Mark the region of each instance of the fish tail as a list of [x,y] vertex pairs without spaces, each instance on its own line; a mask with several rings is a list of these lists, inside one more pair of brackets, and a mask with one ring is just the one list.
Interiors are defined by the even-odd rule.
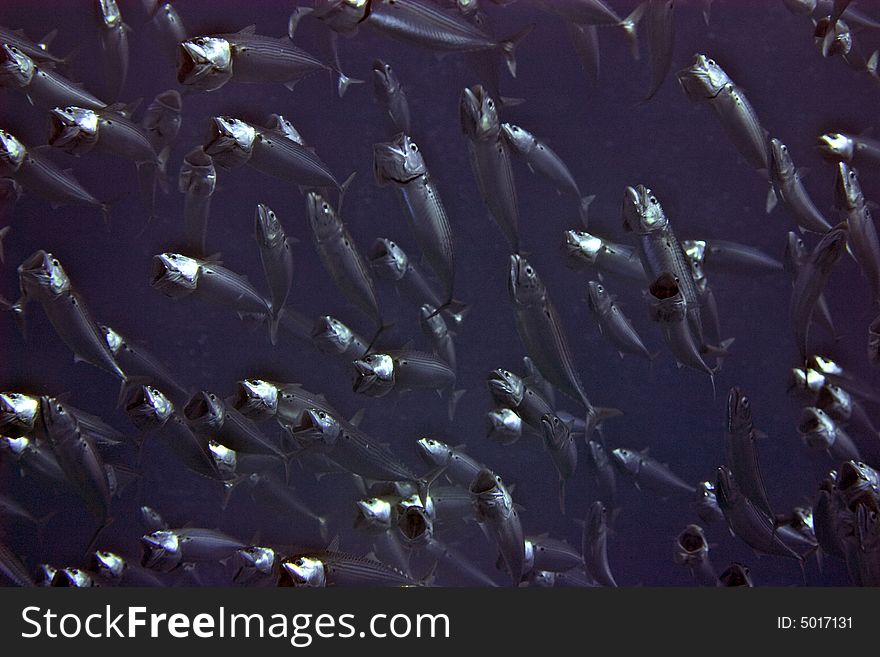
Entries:
[[579,217],[582,225],[586,230],[589,224],[588,219],[589,205],[595,200],[596,196],[594,195],[588,195],[580,199],[579,208]]
[[509,38],[500,42],[499,46],[503,57],[512,77],[516,78],[516,67],[515,50],[520,41],[534,29],[535,25],[533,24],[527,26]]
[[169,194],[169,185],[167,173],[167,166],[171,149],[170,145],[166,145],[159,153],[157,157],[157,181],[163,194]]
[[464,389],[450,391],[448,405],[448,417],[451,422],[454,418],[456,409],[459,399],[465,394],[466,390]]
[[357,171],[353,171],[339,187],[339,196],[337,206],[337,212],[340,216],[342,212],[343,202],[347,191],[357,174]]
[[96,529],[89,542],[85,551],[86,558],[89,558],[93,552],[98,539],[103,531],[109,527],[114,521],[114,519],[106,515],[102,520],[100,525]]
[[274,307],[269,317],[269,332],[270,342],[273,346],[277,344],[278,330],[279,324],[285,308],[283,306],[276,311]]
[[878,77],[878,61],[880,61],[880,51],[875,50],[869,58],[866,64],[866,71],[871,75],[876,78]]
[[329,543],[329,531],[328,520],[327,516],[319,516],[315,519],[319,522],[319,531],[322,542],[325,544]]
[[637,61],[640,59],[640,55],[637,36],[637,30],[638,24],[642,17],[647,7],[647,1],[642,3],[617,25],[624,31],[625,36],[629,42],[633,59]]
[[355,84],[361,84],[365,82],[360,79],[350,78],[340,71],[337,71],[338,80],[337,85],[337,89],[339,97],[343,97],[350,85]]
[[5,263],[5,256],[3,246],[3,240],[10,231],[12,226],[7,225],[0,229],[0,263]]

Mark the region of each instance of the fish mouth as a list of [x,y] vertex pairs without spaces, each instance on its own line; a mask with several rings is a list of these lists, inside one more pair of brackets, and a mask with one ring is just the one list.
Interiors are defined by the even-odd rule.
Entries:
[[184,407],[183,412],[187,420],[194,421],[202,420],[209,416],[212,406],[212,401],[207,393],[203,392],[199,392],[194,395],[187,403]]
[[182,99],[179,92],[175,90],[168,90],[156,96],[155,100],[166,108],[173,111],[180,112],[182,108]]
[[477,495],[485,494],[491,492],[497,486],[496,478],[493,472],[487,469],[482,469],[477,475],[471,483],[469,489],[472,494]]
[[679,295],[680,291],[678,280],[674,275],[669,272],[662,272],[652,284],[649,289],[651,295],[660,300],[669,299]]
[[162,255],[155,255],[151,262],[151,275],[150,279],[151,285],[155,285],[164,279],[169,272],[166,262]]
[[748,583],[748,572],[746,568],[739,564],[733,564],[718,578],[726,587],[733,587],[746,586]]
[[353,387],[353,391],[357,393],[365,392],[373,387],[376,379],[376,374],[373,367],[368,363],[359,359],[352,362],[355,372]]
[[204,148],[200,146],[190,151],[185,158],[186,163],[193,167],[209,167],[213,165],[213,158],[205,152]]
[[389,259],[393,258],[392,250],[387,240],[378,237],[374,242],[370,248],[368,255],[371,260],[375,260],[389,258]]
[[417,507],[409,507],[401,517],[398,526],[404,537],[411,541],[413,541],[425,535],[428,530],[428,523],[421,509]]
[[697,530],[689,527],[679,536],[679,544],[684,551],[691,554],[704,550],[706,547],[706,542],[704,536]]

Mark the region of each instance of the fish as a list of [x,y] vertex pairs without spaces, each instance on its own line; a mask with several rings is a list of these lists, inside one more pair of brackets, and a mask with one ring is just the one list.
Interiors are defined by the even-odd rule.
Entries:
[[517,412],[509,408],[500,407],[487,412],[487,431],[486,436],[488,440],[505,447],[515,444],[522,436],[536,433],[534,429],[525,423]]
[[0,129],[0,174],[11,177],[20,188],[45,199],[55,208],[67,205],[80,205],[92,207],[100,211],[105,222],[109,222],[110,204],[100,200],[82,186],[69,170],[62,170],[47,157],[44,148],[29,149],[12,134]]
[[716,469],[716,492],[718,503],[724,514],[731,532],[757,552],[796,559],[802,563],[804,558],[784,543],[777,532],[772,519],[755,506],[741,491],[730,470],[723,465]]
[[718,586],[725,587],[746,587],[750,588],[754,587],[749,568],[737,562],[734,562],[718,576]]
[[[795,232],[788,232],[785,255],[785,269],[791,275],[793,285],[798,273],[809,255],[803,240]],[[832,336],[836,336],[833,319],[824,293],[819,295],[815,307],[813,320]]]
[[691,573],[695,584],[701,586],[717,586],[718,578],[709,559],[709,545],[706,539],[704,531],[699,525],[690,524],[682,531],[676,539],[674,556],[676,563],[687,566]]
[[840,513],[839,502],[836,495],[835,484],[837,477],[837,472],[832,470],[820,483],[817,497],[813,509],[813,517],[814,535],[819,547],[824,554],[844,558],[844,549],[837,531],[838,517]]
[[76,105],[97,110],[107,107],[106,103],[87,91],[82,85],[72,82],[52,68],[52,64],[39,63],[11,44],[0,42],[0,87],[20,90],[32,104],[49,109],[60,106]]
[[298,81],[316,72],[328,72],[336,75],[338,79],[337,88],[340,98],[353,81],[339,71],[296,46],[286,36],[279,38],[256,34],[255,26],[251,25],[236,33],[198,36],[181,42],[178,47],[177,79],[180,84],[204,92],[216,91],[232,80],[237,83],[282,84],[291,91]]
[[298,424],[303,412],[310,409],[318,409],[334,416],[340,415],[323,395],[310,392],[298,383],[279,383],[256,378],[251,378],[238,381],[236,394],[229,400],[239,413],[256,422],[262,422],[274,418],[282,427]]
[[800,268],[794,283],[789,314],[791,324],[794,332],[796,344],[803,360],[807,358],[809,345],[808,341],[810,324],[818,299],[822,292],[834,266],[842,254],[847,242],[847,229],[845,225],[841,225],[826,233]]
[[827,160],[835,163],[842,161],[848,164],[869,165],[875,166],[880,164],[880,142],[865,135],[854,135],[834,132],[836,133],[825,133],[818,138],[818,147],[820,155]]
[[234,562],[236,566],[236,573],[233,578],[234,584],[251,584],[268,580],[274,584],[280,573],[280,563],[282,556],[274,548],[259,546],[248,546],[237,551],[234,555]]
[[129,375],[153,384],[169,395],[174,403],[184,403],[189,397],[189,392],[180,385],[160,360],[143,347],[139,346],[109,326],[99,325],[100,330],[117,364]]
[[[696,289],[700,308],[701,318],[705,318],[704,325],[704,343],[711,345],[720,345],[723,352],[732,343],[732,339],[726,341],[722,339],[719,313],[716,298],[703,267],[705,251],[693,250],[684,250]],[[720,367],[723,361],[721,356],[727,354],[719,354],[716,367]],[[705,344],[701,347],[705,351],[710,351]]]
[[201,147],[204,152],[211,157],[214,164],[228,170],[247,164],[252,156],[258,136],[257,128],[246,122],[230,116],[214,116],[209,120],[207,141]]
[[449,364],[431,354],[412,350],[387,350],[383,353],[370,353],[362,358],[351,361],[354,375],[352,388],[354,392],[374,397],[383,397],[393,389],[400,391],[415,389],[429,389],[437,391],[438,395],[446,394],[448,415],[451,421],[454,417],[456,405],[465,391],[455,389],[456,374]]
[[172,63],[176,64],[178,45],[187,39],[188,31],[180,15],[171,3],[156,4],[150,22],[154,30],[158,33],[162,49]]
[[129,51],[128,34],[132,30],[124,21],[116,0],[95,0],[98,22],[101,32],[101,40],[107,80],[108,97],[112,100],[116,100],[123,90],[127,77],[129,62]]
[[383,322],[374,283],[367,264],[357,247],[341,217],[325,198],[316,192],[310,192],[307,196],[307,210],[315,244],[324,267],[347,300],[373,319],[378,327],[383,326]]
[[880,403],[880,398],[872,386],[861,381],[849,371],[845,370],[836,362],[826,356],[814,354],[807,359],[807,367],[816,373],[809,377],[809,383],[813,391],[817,393],[826,382],[842,387],[848,392],[862,399]]
[[132,587],[162,587],[166,585],[157,574],[133,562],[114,552],[97,550],[92,555],[93,569],[101,585],[106,585]]
[[273,211],[265,204],[257,204],[255,216],[255,236],[259,249],[263,269],[271,295],[270,336],[272,344],[276,344],[278,323],[291,289],[293,273],[293,262],[289,238],[285,234],[284,228]]
[[117,377],[125,387],[129,378],[116,361],[98,326],[80,295],[75,291],[69,278],[57,257],[43,250],[37,250],[18,267],[21,297],[13,307],[14,312],[24,321],[25,306],[31,301],[39,302],[58,336],[74,354],[74,358],[88,363]]
[[600,56],[597,25],[584,25],[568,22],[566,27],[575,50],[579,58],[582,67],[589,77],[594,83],[598,81],[600,70]]
[[786,204],[794,215],[798,226],[803,230],[808,230],[822,234],[832,229],[831,225],[822,215],[808,195],[803,185],[800,172],[796,169],[786,146],[774,137],[770,142],[771,166],[771,175],[772,185],[768,194],[767,207],[768,212],[775,208],[777,194]]
[[405,91],[391,65],[379,59],[375,59],[372,66],[373,74],[373,85],[374,95],[383,112],[387,114],[395,133],[402,133],[409,134],[411,124],[410,109]]
[[306,518],[317,524],[318,533],[322,541],[327,541],[328,523],[326,516],[321,516],[314,512],[296,493],[293,488],[270,474],[254,473],[247,477],[247,482],[251,488],[251,495],[254,501],[262,508],[266,505],[277,508],[285,512],[285,517],[290,517],[291,513],[297,518],[297,524],[303,524],[302,519]]
[[419,310],[420,325],[423,333],[428,339],[434,353],[448,363],[452,369],[456,371],[456,353],[453,335],[449,330],[445,320],[437,308],[429,304],[423,304]]
[[646,278],[645,270],[638,255],[632,247],[610,242],[585,231],[567,230],[564,234],[564,239],[561,250],[566,266],[576,271],[585,270],[595,271],[599,275],[609,275],[631,283],[643,283]]
[[210,214],[211,200],[217,185],[217,176],[212,157],[206,153],[202,147],[196,147],[185,156],[180,169],[178,180],[178,190],[185,195],[184,206],[184,221],[187,250],[197,256],[207,255],[206,243],[208,218]]
[[337,357],[342,362],[347,364],[366,355],[369,349],[369,343],[340,320],[328,315],[318,317],[315,321],[311,336],[312,342],[324,353]]
[[714,483],[707,481],[702,481],[697,484],[695,500],[695,505],[698,515],[703,523],[709,524],[724,521],[724,514],[718,506]]
[[539,433],[543,433],[542,418],[546,415],[555,415],[554,409],[540,390],[526,383],[524,379],[506,369],[497,369],[490,372],[487,379],[487,386],[495,404],[501,407],[505,407],[513,410],[534,430]]
[[512,581],[513,586],[517,586],[521,580],[525,558],[525,540],[519,514],[507,487],[503,483],[500,477],[490,470],[483,468],[469,485],[476,519],[486,531],[498,548]]
[[728,393],[725,432],[726,456],[727,464],[744,495],[759,509],[769,517],[774,517],[774,513],[769,502],[758,458],[756,432],[752,423],[752,414],[749,398],[740,387],[732,387]]
[[695,487],[682,480],[670,470],[668,466],[650,457],[646,451],[639,452],[624,448],[616,448],[611,451],[611,460],[620,473],[632,479],[637,489],[654,492],[662,496],[677,495],[694,495],[696,491]]
[[713,273],[737,274],[747,276],[775,274],[783,271],[783,264],[778,260],[758,249],[747,245],[723,240],[682,240],[681,244],[689,258],[696,259],[701,263],[703,267]]
[[617,588],[617,584],[609,566],[607,554],[607,538],[608,530],[606,509],[602,501],[596,500],[590,506],[583,526],[582,539],[582,552],[586,574],[602,586]]
[[423,156],[417,144],[404,132],[390,142],[375,144],[373,148],[375,180],[379,186],[391,185],[398,189],[411,222],[416,241],[428,264],[437,276],[441,284],[444,305],[452,302],[453,295],[455,264],[453,236],[450,222],[435,182],[429,172]]
[[835,204],[838,211],[845,220],[847,229],[847,250],[858,264],[869,285],[872,297],[875,302],[880,303],[880,242],[873,219],[861,189],[858,173],[846,163],[838,162],[835,190]]
[[159,150],[172,143],[178,135],[181,125],[182,100],[179,92],[175,90],[167,90],[157,95],[147,108],[141,122],[142,127],[150,137],[155,149]]
[[607,450],[601,442],[593,440],[587,440],[587,462],[597,499],[602,502],[606,509],[615,509],[617,493],[616,471]]
[[165,172],[169,152],[167,147],[158,153],[154,148],[146,131],[126,116],[113,109],[94,110],[74,106],[52,108],[50,114],[48,145],[78,157],[93,151],[106,153],[132,161],[136,166],[142,201],[150,217],[154,217],[156,183],[164,184]]
[[566,572],[576,568],[584,569],[584,559],[581,553],[565,541],[544,534],[539,536],[526,535],[525,540],[526,562],[531,564],[530,570],[536,570],[554,572]]
[[431,468],[443,468],[443,474],[451,481],[460,486],[469,486],[485,466],[471,457],[463,451],[463,446],[452,447],[441,441],[433,438],[425,437],[417,441],[418,452],[427,465]]
[[537,272],[524,257],[514,254],[509,257],[509,270],[508,287],[510,299],[515,311],[518,332],[529,356],[546,379],[574,400],[581,403],[587,411],[588,421],[588,436],[596,424],[597,415],[585,393],[579,377],[576,371],[560,319]]
[[546,414],[541,420],[543,435],[544,448],[548,452],[559,475],[559,503],[561,511],[565,514],[565,481],[571,478],[576,470],[578,458],[577,449],[570,427],[554,414]]
[[587,305],[592,312],[601,333],[617,350],[622,358],[625,353],[643,356],[651,360],[651,356],[629,319],[623,313],[620,308],[615,302],[613,297],[602,284],[595,281],[588,281]]
[[8,547],[4,541],[0,541],[0,572],[7,580],[20,587],[32,587],[36,585],[28,569],[14,552]]
[[188,527],[155,531],[141,537],[140,541],[143,551],[141,565],[147,568],[164,572],[169,572],[182,564],[220,561],[232,557],[236,551],[246,547],[241,541],[217,530],[194,527]]
[[578,25],[616,27],[622,30],[624,36],[630,44],[633,58],[639,60],[639,54],[637,38],[637,26],[642,17],[645,10],[644,3],[638,5],[626,18],[622,18],[603,0],[537,0],[536,5],[542,9],[558,15],[569,22]]
[[467,138],[471,164],[481,196],[495,222],[501,229],[513,252],[519,252],[519,237],[518,232],[519,212],[511,162],[510,149],[503,137],[497,108],[495,102],[481,85],[463,89],[459,104],[461,128]]
[[647,34],[651,65],[651,78],[648,92],[644,100],[650,100],[657,92],[662,85],[668,73],[671,63],[675,42],[675,29],[674,0],[648,0],[644,16]]
[[48,49],[51,42],[57,34],[57,29],[52,30],[36,42],[28,38],[22,30],[13,30],[0,26],[0,43],[5,43],[13,46],[34,60],[40,62],[50,62],[57,65],[63,65],[67,63],[66,59],[52,54]]
[[[101,419],[53,396],[44,395],[37,398],[29,398],[38,403],[38,411],[33,419],[33,428],[31,435],[38,441],[46,440],[45,429],[46,424],[41,415],[41,410],[48,404],[73,418],[82,433],[90,437],[99,448],[117,448],[125,442],[132,442],[130,438]],[[21,398],[26,396],[20,395],[18,402],[24,402]],[[12,395],[6,393],[5,398],[9,399]]]
[[708,103],[716,112],[723,128],[742,157],[760,173],[769,171],[770,157],[767,132],[762,126],[756,112],[741,89],[715,60],[699,53],[694,55],[691,65],[678,72],[678,79],[686,96],[694,103]]
[[15,461],[23,475],[32,473],[54,484],[66,485],[68,480],[49,444],[39,444],[36,440],[26,437],[13,438],[6,436],[0,436],[0,453],[10,455]]
[[282,115],[278,114],[271,114],[266,122],[266,130],[282,135],[289,140],[304,147],[308,146],[303,137],[291,122]]
[[[581,199],[581,192],[569,169],[559,155],[543,142],[526,130],[516,125],[509,123],[501,123],[501,133],[513,153],[525,160],[530,170],[544,177],[553,184],[560,194],[566,193],[574,195],[576,199]],[[592,198],[582,201],[588,205]]]
[[807,407],[802,410],[797,429],[804,443],[810,448],[824,450],[836,461],[861,461],[862,459],[858,449],[849,436],[821,409],[813,407]]
[[405,587],[417,586],[421,583],[413,579],[401,570],[368,557],[360,557],[328,549],[323,551],[316,551],[291,556],[281,562],[278,586],[306,587],[311,588],[336,587],[374,587],[378,586]]

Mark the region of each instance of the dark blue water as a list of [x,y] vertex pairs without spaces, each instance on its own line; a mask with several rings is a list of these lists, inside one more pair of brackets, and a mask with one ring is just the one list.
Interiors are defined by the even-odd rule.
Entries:
[[[352,393],[349,368],[289,336],[270,346],[263,328],[252,330],[231,312],[190,299],[170,300],[149,286],[150,258],[183,243],[183,197],[174,190],[159,199],[159,218],[146,226],[133,164],[94,152],[76,160],[58,151],[48,154],[98,197],[114,201],[109,232],[96,211],[75,207],[53,208],[27,193],[9,214],[0,295],[18,298],[16,266],[38,248],[55,253],[95,317],[155,353],[187,388],[228,395],[245,376],[297,383],[325,395],[345,416],[366,409],[362,427],[422,473],[414,441],[427,435],[460,446],[511,483],[527,534],[547,533],[579,547],[582,520],[593,495],[581,443],[581,465],[567,487],[567,514],[558,510],[556,470],[536,440],[503,448],[486,440],[484,417],[492,402],[484,382],[488,371],[501,367],[520,372],[523,352],[507,290],[508,245],[480,199],[459,124],[458,103],[463,87],[480,82],[462,55],[443,58],[363,29],[355,38],[339,40],[343,71],[369,81],[374,57],[393,63],[410,100],[413,130],[450,215],[456,241],[456,295],[473,308],[457,337],[458,387],[467,389],[452,423],[446,419],[446,403],[428,390],[372,399]],[[580,67],[562,22],[521,2],[504,7],[486,6],[496,34],[509,35],[531,22],[536,27],[518,49],[518,77],[501,74],[503,95],[525,98],[523,105],[502,109],[502,119],[521,125],[548,143],[567,163],[583,192],[597,195],[590,209],[590,230],[614,241],[635,244],[622,228],[620,205],[626,185],[646,184],[659,196],[679,238],[716,238],[749,244],[781,259],[792,219],[783,207],[765,215],[766,183],[738,156],[709,107],[691,104],[673,77],[699,51],[714,57],[746,92],[767,130],[787,144],[798,166],[812,169],[805,183],[820,210],[832,210],[834,168],[818,157],[816,136],[831,130],[857,133],[872,126],[879,92],[876,81],[815,49],[809,19],[790,14],[782,3],[714,2],[708,28],[696,3],[678,3],[673,69],[653,101],[642,104],[650,73],[643,39],[643,61],[633,61],[619,30],[602,28],[600,81],[592,83]],[[710,274],[725,335],[737,338],[712,391],[708,376],[675,366],[636,286],[607,282],[656,358],[652,365],[635,357],[621,358],[599,334],[584,301],[588,276],[566,269],[558,252],[563,230],[580,227],[575,203],[515,161],[522,248],[539,272],[561,316],[584,387],[594,404],[624,410],[603,429],[609,447],[646,448],[687,482],[711,479],[722,460],[726,391],[736,384],[749,393],[756,426],[769,436],[758,444],[769,497],[779,512],[813,501],[822,476],[837,464],[825,454],[808,451],[795,430],[801,403],[786,394],[788,372],[799,360],[788,319],[791,283],[787,274],[757,277]],[[393,238],[411,254],[419,253],[394,190],[374,185],[371,146],[392,136],[368,84],[355,86],[340,100],[329,75],[318,73],[295,86],[229,84],[214,93],[185,93],[182,128],[172,148],[168,170],[173,182],[184,154],[204,141],[208,118],[221,113],[258,122],[274,111],[288,117],[340,179],[358,172],[343,208],[344,219],[362,251],[378,236]],[[208,249],[262,290],[266,290],[253,233],[254,207],[263,202],[275,210],[294,244],[295,275],[289,304],[310,317],[331,313],[368,336],[373,326],[333,286],[314,249],[303,197],[296,188],[245,167],[220,173],[208,233]],[[113,522],[97,544],[137,560],[142,529],[135,512],[142,503],[158,509],[172,526],[216,527],[248,543],[322,545],[300,521],[261,506],[242,491],[224,512],[216,486],[187,472],[148,437],[137,479],[112,505]],[[131,436],[137,433],[116,403],[117,380],[92,366],[74,361],[39,307],[32,305],[25,340],[9,314],[0,315],[0,389],[59,395]],[[689,586],[691,575],[672,559],[674,537],[697,518],[689,499],[652,497],[618,477],[620,511],[608,544],[610,566],[620,585]],[[74,494],[18,476],[14,463],[1,464],[2,489],[40,516],[58,510],[40,537],[25,523],[6,522],[2,538],[31,569],[40,563],[85,566],[83,554],[96,523]],[[77,51],[67,74],[100,96],[105,89],[97,25],[87,2],[6,3],[0,10],[0,23],[36,37],[58,27],[53,53]],[[811,345],[869,383],[878,380],[865,359],[865,330],[876,312],[856,263],[844,255],[831,277],[826,294],[841,340],[814,329]],[[290,4],[180,1],[174,4],[192,35],[234,31],[253,23],[260,34],[284,36]],[[181,89],[139,2],[122,2],[121,9],[130,27],[131,63],[123,98],[149,100],[164,89]],[[352,528],[357,490],[348,476],[315,477],[294,467],[295,490],[319,512],[332,514],[331,531],[346,552],[365,554],[370,542]],[[712,561],[719,572],[734,560],[748,565],[758,585],[796,585],[804,582],[797,561],[757,555],[719,523],[706,527]],[[33,147],[47,142],[47,114],[13,91],[2,90],[0,125]],[[382,340],[427,349],[414,310],[380,283],[382,308],[396,328]],[[451,543],[502,584],[508,579],[495,568],[496,551],[474,524],[437,538]],[[805,566],[809,585],[848,584],[844,562],[827,557],[820,572],[814,559]],[[329,59],[324,27],[304,20],[297,38],[301,47]],[[880,442],[852,428],[866,463],[880,464]],[[880,198],[879,178],[867,167],[860,178],[867,198]],[[204,580],[227,584],[231,571],[208,566]],[[877,46],[876,35],[860,32],[856,38],[867,54]],[[454,584],[464,581],[441,564],[437,583]],[[578,405],[557,392],[560,408],[579,414]],[[621,16],[633,7],[618,1]]]

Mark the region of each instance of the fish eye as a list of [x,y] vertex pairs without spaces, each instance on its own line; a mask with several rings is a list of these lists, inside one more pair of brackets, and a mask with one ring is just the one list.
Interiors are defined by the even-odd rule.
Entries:
[[418,150],[418,148],[416,144],[415,143],[411,143],[410,146],[410,150],[413,152],[417,152]]
[[782,152],[787,152],[787,145],[786,147],[783,143],[780,148]]
[[533,269],[529,266],[528,265],[525,269],[525,273],[530,276],[533,274]]
[[209,397],[211,401],[215,401],[216,400],[216,396],[214,394],[210,394]]
[[322,208],[325,212],[329,211],[329,204],[325,202],[322,204]]
[[494,102],[491,98],[487,101],[487,105],[489,109],[494,109],[495,105],[494,106]]
[[651,204],[656,205],[658,202],[655,196],[651,196],[649,200],[650,200]]
[[708,65],[713,67],[716,66],[716,62],[712,59],[709,59],[707,62]]
[[53,265],[58,266],[60,265],[60,263],[57,259],[53,259]]
[[855,172],[850,170],[849,175],[850,180],[855,180],[856,178],[857,177]]

